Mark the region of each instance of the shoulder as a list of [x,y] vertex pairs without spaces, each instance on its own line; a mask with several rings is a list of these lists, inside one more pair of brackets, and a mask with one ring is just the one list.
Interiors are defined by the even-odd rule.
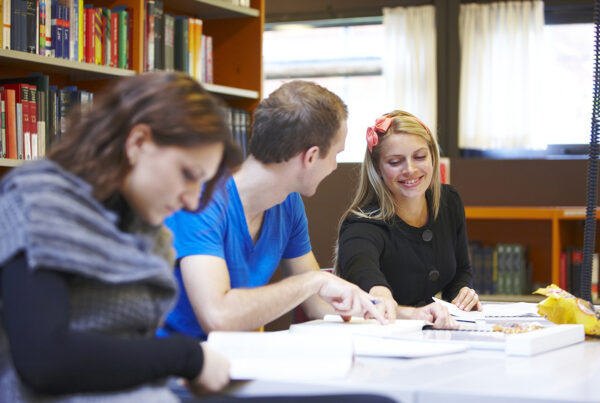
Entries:
[[452,217],[464,217],[464,207],[462,199],[457,190],[453,187],[451,185],[443,184],[441,189],[440,212],[444,211]]
[[[363,231],[371,233],[379,233],[383,231],[387,231],[391,225],[382,220],[366,216],[360,216],[354,213],[350,213],[343,221],[340,228],[340,233],[341,233],[347,230],[356,231]],[[376,207],[370,207],[364,210],[365,215],[367,215],[376,211]]]

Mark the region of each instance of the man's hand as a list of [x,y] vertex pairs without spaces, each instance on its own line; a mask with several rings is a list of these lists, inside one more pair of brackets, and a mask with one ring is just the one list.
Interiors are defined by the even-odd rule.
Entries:
[[321,287],[319,289],[318,295],[335,309],[336,313],[342,316],[358,316],[365,317],[369,314],[383,324],[387,324],[388,320],[384,316],[371,301],[372,297],[355,285],[348,282],[329,273],[322,272],[318,274],[323,275]]
[[461,309],[465,311],[470,311],[474,309],[481,311],[483,310],[482,306],[479,300],[477,293],[472,289],[468,287],[462,287],[456,297],[451,302]]

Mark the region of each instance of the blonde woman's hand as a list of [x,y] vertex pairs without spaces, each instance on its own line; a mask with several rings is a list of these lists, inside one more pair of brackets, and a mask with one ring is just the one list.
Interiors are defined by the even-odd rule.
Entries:
[[457,306],[461,309],[465,311],[470,311],[475,309],[478,311],[482,311],[483,309],[478,297],[477,293],[472,288],[466,287],[462,287],[457,295],[452,301],[453,304]]

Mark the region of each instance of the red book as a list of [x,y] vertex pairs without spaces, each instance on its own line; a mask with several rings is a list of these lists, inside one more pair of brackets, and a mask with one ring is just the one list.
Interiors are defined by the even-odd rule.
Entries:
[[[23,140],[23,148],[22,148],[24,155],[18,155],[17,148],[15,148],[16,155],[15,159],[25,159],[25,157],[28,153],[25,149],[25,136],[29,137],[30,141],[30,133],[31,129],[29,121],[29,104],[30,106],[29,97],[29,89],[27,84],[21,83],[12,83],[8,84],[1,84],[6,89],[10,89],[15,91],[15,103],[22,103]],[[16,119],[16,113],[15,116]]]
[[5,126],[6,130],[7,150],[7,158],[13,159],[17,159],[17,141],[16,118],[16,91],[12,89],[3,89],[3,98],[5,101],[5,112],[6,122]]
[[37,116],[37,87],[34,85],[28,85],[29,91],[29,112],[30,134],[31,142],[30,140],[31,152],[30,150],[31,159],[36,159],[39,153],[37,149],[34,149],[38,143],[39,139],[38,137]]
[[566,251],[565,253],[564,251],[560,253],[559,268],[559,287],[564,290],[567,290],[567,258]]
[[119,29],[119,13],[111,11],[111,31],[112,29],[111,38],[111,56],[110,67],[118,67],[118,63]]
[[94,63],[95,53],[95,31],[94,26],[95,14],[95,10],[92,8],[85,9],[86,15],[86,50],[86,61],[89,63]]

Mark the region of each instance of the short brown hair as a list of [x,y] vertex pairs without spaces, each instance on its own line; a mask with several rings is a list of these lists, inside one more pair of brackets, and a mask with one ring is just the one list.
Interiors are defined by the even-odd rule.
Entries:
[[249,151],[255,158],[264,163],[276,163],[286,161],[303,151],[313,146],[318,146],[320,151],[320,157],[324,157],[327,153],[334,137],[340,128],[342,121],[347,119],[347,107],[338,96],[326,89],[312,82],[296,80],[284,84],[259,103],[254,114],[253,134],[250,142]]
[[76,108],[70,113],[66,137],[57,143],[48,154],[48,158],[92,185],[94,197],[103,202],[115,194],[131,167],[125,151],[126,140],[132,128],[138,124],[146,124],[151,128],[153,141],[160,146],[177,146],[186,147],[212,143],[221,143],[225,145],[222,159],[216,175],[205,186],[200,204],[202,208],[210,198],[216,184],[243,161],[238,147],[232,142],[229,129],[225,119],[225,111],[217,100],[202,88],[198,82],[183,73],[171,72],[153,72],[122,79],[94,98],[92,109]]

